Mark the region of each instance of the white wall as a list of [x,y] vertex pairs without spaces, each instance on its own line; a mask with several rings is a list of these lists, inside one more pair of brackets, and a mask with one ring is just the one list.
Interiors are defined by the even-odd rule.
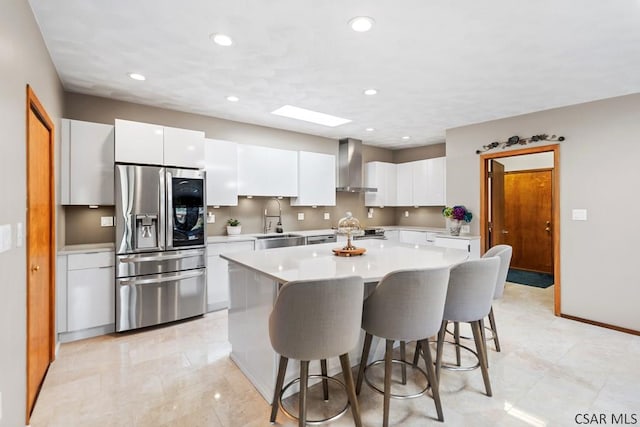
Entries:
[[2,134],[0,141],[0,224],[11,224],[13,230],[11,250],[0,253],[0,391],[2,395],[2,416],[0,426],[14,427],[25,424],[26,390],[26,248],[15,248],[15,227],[17,223],[26,224],[26,85],[30,84],[52,119],[58,126],[63,106],[63,92],[27,0],[2,0],[0,8],[0,127]]
[[[640,211],[640,200],[638,196],[640,145],[640,94],[626,96],[530,114],[447,130],[447,200],[454,204],[464,204],[479,214],[479,182],[480,156],[474,153],[482,145],[495,140],[502,141],[513,135],[528,137],[541,132],[565,136],[566,140],[560,143],[560,177],[561,313],[640,331],[640,317],[638,309],[640,298],[640,279],[636,271],[638,249],[635,241],[640,235],[640,223],[636,213]],[[571,221],[571,210],[577,208],[588,209],[588,221]],[[479,223],[475,219],[471,224],[473,233],[479,233]]]
[[505,172],[516,171],[539,169],[554,168],[553,152],[544,152],[543,153],[539,153],[507,157],[496,159],[505,166]]

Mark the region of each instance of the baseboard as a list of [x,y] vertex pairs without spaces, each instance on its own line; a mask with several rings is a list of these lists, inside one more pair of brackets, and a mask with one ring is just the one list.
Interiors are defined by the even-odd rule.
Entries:
[[591,320],[586,319],[579,317],[563,314],[561,312],[560,317],[568,319],[601,327],[614,330],[621,332],[640,336],[640,331],[625,328],[609,324]]

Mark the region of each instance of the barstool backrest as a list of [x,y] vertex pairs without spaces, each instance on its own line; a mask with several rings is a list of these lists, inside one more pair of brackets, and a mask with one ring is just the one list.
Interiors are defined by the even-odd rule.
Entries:
[[450,275],[449,284],[444,312],[444,320],[456,322],[471,322],[483,319],[490,311],[500,263],[500,259],[496,257],[489,257],[467,261],[452,268]]
[[403,270],[392,272],[383,277],[371,295],[365,300],[362,325],[368,333],[386,339],[407,341],[424,339],[436,334],[441,325],[449,277],[449,267],[442,268]]
[[362,277],[349,277],[321,280],[293,281],[282,286],[269,319],[269,333],[272,346],[277,353],[285,357],[304,361],[325,359],[347,353],[355,347],[359,339],[364,293],[364,285]]
[[498,299],[502,298],[512,255],[512,246],[501,244],[503,245],[497,245],[489,249],[482,257],[485,258],[496,256],[500,258],[500,268],[499,270],[495,289],[493,299]]

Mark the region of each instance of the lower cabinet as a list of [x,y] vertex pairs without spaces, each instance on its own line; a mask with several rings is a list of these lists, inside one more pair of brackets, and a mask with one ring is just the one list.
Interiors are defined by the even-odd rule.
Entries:
[[454,237],[438,236],[435,238],[434,245],[436,246],[448,248],[461,249],[469,251],[469,259],[480,259],[480,240],[476,238],[472,239],[467,239],[463,237]]
[[65,342],[100,335],[114,331],[115,327],[114,261],[114,251],[107,252],[72,254],[58,257],[58,279],[57,288],[58,304],[57,323],[60,341]]
[[212,243],[207,245],[207,311],[209,312],[228,308],[229,304],[229,293],[228,262],[219,257],[220,254],[254,250],[254,241],[244,241],[242,242],[232,242]]

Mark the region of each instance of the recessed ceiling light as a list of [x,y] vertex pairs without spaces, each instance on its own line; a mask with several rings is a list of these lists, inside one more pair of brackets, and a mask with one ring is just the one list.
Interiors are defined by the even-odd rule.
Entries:
[[370,127],[365,129],[367,132],[371,132],[375,130],[375,129]]
[[375,89],[371,88],[363,91],[364,94],[367,95],[372,96],[370,95],[375,95],[379,92]]
[[142,81],[146,80],[146,77],[144,75],[137,73],[129,73],[128,76],[132,79],[140,81]]
[[369,17],[362,16],[360,17],[356,17],[350,20],[349,24],[352,29],[357,32],[364,32],[369,31],[372,27],[374,23],[373,19]]
[[210,35],[210,38],[217,44],[221,46],[229,46],[233,44],[232,38],[227,35],[214,33]]
[[402,139],[404,140],[408,140],[412,137],[408,136],[403,136]]
[[239,100],[239,98],[235,96],[227,96],[226,99],[231,102],[238,102]]
[[271,112],[273,114],[295,119],[323,125],[325,126],[334,127],[351,122],[351,120],[338,117],[327,114],[301,108],[289,105],[286,105]]

